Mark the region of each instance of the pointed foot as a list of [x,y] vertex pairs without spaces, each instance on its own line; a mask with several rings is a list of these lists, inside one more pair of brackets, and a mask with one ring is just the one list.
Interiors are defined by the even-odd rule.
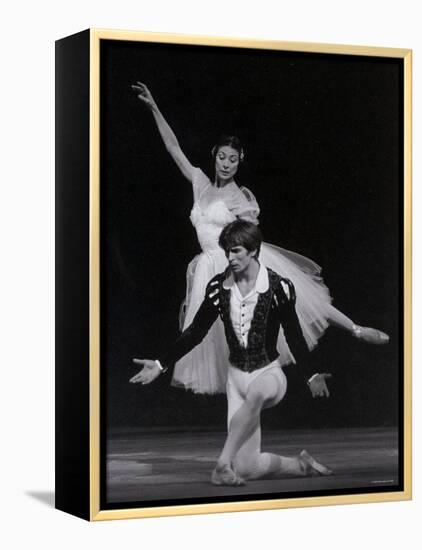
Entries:
[[333,471],[317,461],[305,450],[301,450],[303,451],[298,455],[304,470],[305,476],[309,476],[313,477],[320,476],[329,476],[333,474]]
[[366,342],[370,344],[379,345],[386,345],[389,341],[389,336],[385,333],[377,329],[369,327],[365,327],[354,325],[353,330],[353,335],[358,339]]

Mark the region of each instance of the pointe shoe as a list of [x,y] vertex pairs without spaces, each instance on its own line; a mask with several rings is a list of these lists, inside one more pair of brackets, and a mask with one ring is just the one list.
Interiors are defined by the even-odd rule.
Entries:
[[226,464],[221,466],[217,465],[214,470],[212,474],[211,480],[211,484],[221,486],[221,485],[232,486],[240,486],[245,485],[245,481],[236,473],[232,465]]
[[333,471],[328,468],[322,464],[316,461],[306,450],[302,450],[299,456],[299,459],[303,467],[306,476],[314,477],[319,476],[328,476],[333,474]]
[[353,335],[358,339],[374,345],[383,345],[389,343],[389,336],[385,333],[377,329],[369,327],[364,327],[356,325],[353,325]]

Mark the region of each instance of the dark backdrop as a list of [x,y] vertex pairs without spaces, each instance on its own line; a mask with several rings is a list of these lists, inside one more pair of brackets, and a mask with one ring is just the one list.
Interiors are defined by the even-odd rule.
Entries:
[[132,356],[154,358],[178,335],[178,310],[184,295],[186,265],[200,249],[188,217],[192,204],[192,190],[164,148],[151,115],[129,87],[139,79],[147,84],[192,163],[213,177],[210,150],[221,133],[237,134],[245,145],[246,159],[236,180],[254,191],[261,208],[260,220],[265,240],[308,256],[323,266],[323,275],[338,308],[360,324],[378,327],[391,334],[391,343],[386,347],[368,346],[331,327],[312,356],[316,370],[333,372],[330,400],[314,401],[293,367],[285,369],[289,382],[289,393],[280,405],[264,414],[264,425],[275,427],[329,427],[397,424],[400,411],[401,364],[402,130],[402,61],[391,59],[138,43],[102,40],[101,51],[101,342],[102,412],[106,427],[195,426],[225,426],[225,396],[199,396],[170,386],[165,375],[147,387],[127,383],[137,370],[131,363]]

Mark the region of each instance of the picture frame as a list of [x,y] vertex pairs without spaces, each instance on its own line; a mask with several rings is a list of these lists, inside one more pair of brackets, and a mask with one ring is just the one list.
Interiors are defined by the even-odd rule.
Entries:
[[[411,49],[300,43],[90,29],[56,42],[56,508],[90,521],[401,500],[411,499]],[[224,395],[210,396],[171,387],[168,375],[145,389],[128,381],[137,373],[132,359],[146,353],[156,360],[178,335],[177,311],[185,293],[186,266],[201,251],[188,218],[193,194],[164,148],[151,115],[132,87],[145,79],[193,164],[212,174],[212,148],[221,133],[241,134],[245,155],[240,182],[257,197],[264,240],[317,259],[337,306],[351,309],[358,322],[378,323],[391,336],[387,346],[368,346],[331,326],[312,354],[319,369],[334,370],[329,400],[314,402],[292,367],[286,368],[289,390],[273,417],[266,413],[267,443],[296,452],[303,443],[320,452],[333,467],[334,477],[253,480],[242,487],[214,487],[210,482],[211,471],[224,441],[226,406]]]

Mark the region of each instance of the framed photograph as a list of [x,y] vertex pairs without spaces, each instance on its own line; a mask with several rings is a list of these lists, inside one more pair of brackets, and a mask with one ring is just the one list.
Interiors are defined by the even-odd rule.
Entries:
[[86,519],[99,520],[411,499],[411,51],[406,49],[262,41],[90,29],[56,42],[56,508]]

